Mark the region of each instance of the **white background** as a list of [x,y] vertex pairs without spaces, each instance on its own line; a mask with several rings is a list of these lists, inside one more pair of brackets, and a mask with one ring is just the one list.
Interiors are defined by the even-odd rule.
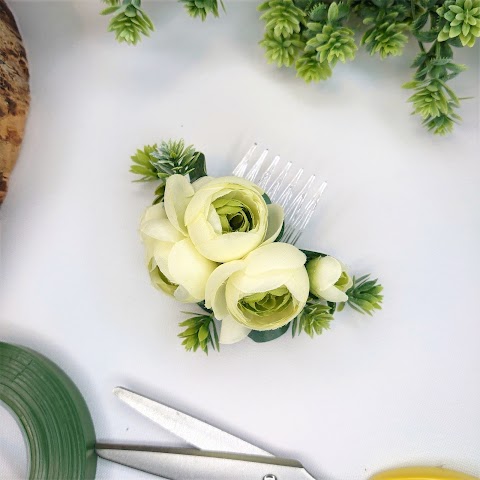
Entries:
[[[268,66],[258,45],[263,29],[254,2],[227,2],[228,14],[203,22],[189,18],[178,3],[146,4],[158,31],[135,48],[117,44],[106,31],[107,19],[99,16],[100,2],[16,2],[11,2],[26,43],[31,72],[32,103],[22,152],[12,177],[9,195],[1,210],[2,225],[0,311],[0,339],[33,347],[59,364],[74,379],[89,405],[99,441],[175,444],[175,440],[116,400],[110,390],[120,384],[189,412],[277,454],[299,459],[316,477],[331,480],[364,480],[378,470],[403,465],[442,465],[480,476],[480,325],[479,318],[480,216],[479,99],[478,47],[456,51],[457,59],[472,67],[454,83],[460,96],[475,96],[462,104],[463,123],[449,138],[434,137],[421,128],[419,118],[410,116],[409,93],[399,87],[413,72],[408,68],[416,51],[412,41],[403,57],[381,61],[360,51],[356,62],[336,67],[333,79],[320,85],[306,85],[291,71]],[[322,204],[299,246],[328,252],[341,258],[356,273],[372,272],[385,286],[384,310],[370,319],[348,310],[338,315],[330,331],[315,339],[287,335],[270,344],[258,345],[248,340],[208,356],[186,353],[176,337],[184,308],[150,286],[137,229],[142,210],[151,202],[153,185],[132,183],[128,159],[138,146],[180,136],[206,153],[210,174],[228,174],[254,140],[330,182]],[[144,478],[143,474],[99,459],[97,479]],[[5,449],[9,471],[22,470],[23,453]],[[0,430],[4,446],[15,435],[13,426]]]

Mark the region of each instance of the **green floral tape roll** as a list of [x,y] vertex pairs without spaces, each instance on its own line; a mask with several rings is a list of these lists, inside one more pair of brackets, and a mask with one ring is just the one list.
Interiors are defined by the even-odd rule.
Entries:
[[95,435],[93,423],[86,404],[80,392],[67,375],[51,361],[34,351],[23,347],[0,342],[0,400],[6,404],[17,418],[26,438],[29,454],[29,480],[73,480],[94,479],[96,470]]

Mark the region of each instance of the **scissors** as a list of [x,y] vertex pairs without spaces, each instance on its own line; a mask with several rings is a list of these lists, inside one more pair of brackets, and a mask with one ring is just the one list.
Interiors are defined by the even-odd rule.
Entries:
[[[168,448],[97,444],[96,451],[99,456],[108,460],[170,480],[316,480],[298,461],[277,457],[237,437],[184,413],[121,387],[117,387],[112,391],[120,400],[183,440],[196,448]],[[390,470],[376,475],[369,480],[479,480],[468,475],[441,468],[429,467]]]

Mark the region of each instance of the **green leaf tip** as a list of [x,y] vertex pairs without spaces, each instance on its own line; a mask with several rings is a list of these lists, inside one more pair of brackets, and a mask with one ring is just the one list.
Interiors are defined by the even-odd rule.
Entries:
[[177,336],[183,339],[182,344],[186,350],[195,352],[200,349],[201,350],[208,355],[210,346],[215,351],[219,351],[220,347],[216,324],[212,315],[188,312],[183,312],[194,316],[178,324],[180,327],[184,327],[184,330]]

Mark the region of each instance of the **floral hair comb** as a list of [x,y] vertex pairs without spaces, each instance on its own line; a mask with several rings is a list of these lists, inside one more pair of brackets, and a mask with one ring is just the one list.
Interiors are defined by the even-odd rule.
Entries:
[[[247,337],[259,343],[273,340],[284,334],[291,326],[292,337],[304,332],[313,337],[328,329],[336,311],[341,311],[346,304],[361,313],[371,314],[382,306],[382,286],[365,275],[357,279],[349,275],[345,266],[335,258],[319,252],[299,249],[295,245],[309,222],[326,186],[325,182],[314,189],[315,175],[301,183],[302,169],[290,175],[291,163],[281,166],[278,155],[269,163],[265,161],[268,154],[267,149],[253,162],[256,145],[252,146],[230,176],[214,178],[207,175],[204,154],[178,140],[145,147],[132,156],[131,172],[141,176],[140,181],[159,180],[153,205],[147,208],[141,219],[140,230],[146,253],[146,262],[153,285],[183,303],[196,303],[203,311],[180,323],[184,330],[179,334],[187,351],[201,349],[208,354],[209,347],[219,351],[220,345],[235,343]],[[216,330],[220,321],[220,335]]]

